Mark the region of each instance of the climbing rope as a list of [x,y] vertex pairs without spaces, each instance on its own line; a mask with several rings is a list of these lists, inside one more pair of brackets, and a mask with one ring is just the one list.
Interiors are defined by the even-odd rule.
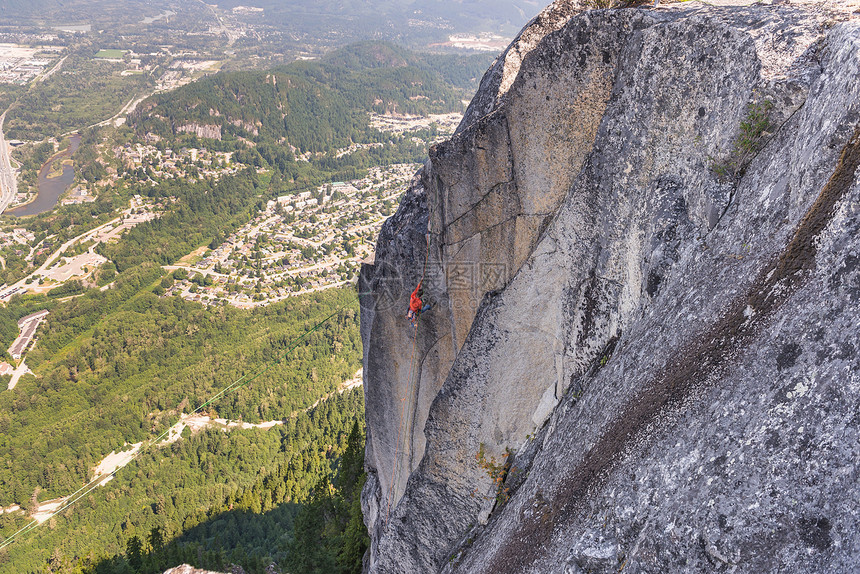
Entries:
[[[416,320],[410,363],[410,373],[405,396],[401,401],[400,417],[398,427],[397,438],[395,442],[395,449],[392,474],[388,490],[384,524],[388,523],[391,507],[393,501],[400,463],[400,452],[406,450],[409,435],[406,431],[410,423],[407,399],[411,399],[415,380],[415,353],[417,345],[420,323]],[[421,278],[418,284],[422,284],[425,278],[429,258],[430,248],[429,218],[433,216],[431,211],[428,216],[428,231],[426,235],[426,249]]]

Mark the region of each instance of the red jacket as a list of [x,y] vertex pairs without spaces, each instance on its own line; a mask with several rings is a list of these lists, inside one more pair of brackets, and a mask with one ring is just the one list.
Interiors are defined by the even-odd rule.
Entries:
[[420,283],[412,293],[410,298],[410,302],[409,309],[414,312],[418,312],[422,309],[423,305],[421,300],[418,295],[418,291],[421,287]]

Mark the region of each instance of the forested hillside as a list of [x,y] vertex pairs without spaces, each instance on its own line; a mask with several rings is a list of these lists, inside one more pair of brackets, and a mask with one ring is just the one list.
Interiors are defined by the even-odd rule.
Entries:
[[387,137],[368,127],[368,112],[412,114],[438,113],[463,110],[462,100],[469,97],[490,60],[487,56],[437,58],[413,53],[387,44],[369,43],[338,50],[320,61],[296,62],[270,71],[224,72],[183,87],[169,94],[158,94],[143,102],[130,121],[140,135],[150,133],[171,139],[193,130],[231,142],[241,138],[257,143],[272,142],[292,146],[301,151],[323,152],[357,143],[385,141]]
[[[236,564],[249,574],[263,574],[271,563],[277,563],[282,572],[358,573],[367,541],[357,497],[363,484],[363,396],[360,390],[334,395],[315,408],[286,419],[286,424],[269,429],[230,430],[211,429],[143,455],[106,486],[98,489],[81,501],[78,508],[58,515],[17,544],[0,551],[0,572],[30,573],[59,572],[81,574],[154,574],[181,563],[225,571]],[[5,531],[25,523],[0,514],[0,527]]]
[[[38,486],[44,499],[69,493],[89,479],[89,469],[110,451],[147,438],[173,424],[182,412],[189,412],[236,379],[282,358],[290,342],[312,325],[341,308],[337,316],[312,335],[283,362],[276,364],[257,380],[210,407],[214,415],[253,422],[285,419],[352,376],[360,364],[355,295],[346,290],[333,290],[248,312],[229,307],[209,308],[175,298],[160,299],[149,292],[102,301],[105,313],[92,325],[87,312],[71,318],[77,309],[55,308],[39,346],[31,355],[36,377],[25,376],[14,390],[0,393],[0,455],[6,462],[0,471],[0,505],[27,502]],[[143,269],[138,273],[139,281],[159,278]],[[135,291],[124,285],[114,291]],[[68,325],[79,326],[73,334]]]

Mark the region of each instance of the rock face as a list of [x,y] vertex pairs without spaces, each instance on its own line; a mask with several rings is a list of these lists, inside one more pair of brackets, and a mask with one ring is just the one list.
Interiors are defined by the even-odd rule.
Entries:
[[219,574],[221,573],[194,568],[187,564],[183,564],[173,568],[171,568],[164,572],[164,574]]
[[[454,138],[437,146],[380,235],[375,262],[364,266],[360,280],[368,437],[363,505],[373,541],[367,564],[369,572],[678,572],[682,571],[853,572],[860,554],[860,503],[856,497],[860,459],[860,176],[860,24],[839,14],[788,5],[727,9],[685,5],[663,10],[579,11],[573,2],[557,2],[532,22],[488,71]],[[434,305],[413,332],[404,316],[410,292],[421,279]]]
[[220,125],[189,123],[176,127],[176,132],[192,133],[201,138],[215,139],[220,141],[222,138],[222,131]]

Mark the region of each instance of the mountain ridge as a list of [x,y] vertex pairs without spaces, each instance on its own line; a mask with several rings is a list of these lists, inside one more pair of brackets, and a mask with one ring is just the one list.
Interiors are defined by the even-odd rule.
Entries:
[[462,99],[484,68],[489,58],[485,56],[461,57],[420,55],[387,43],[365,42],[333,52],[319,61],[296,62],[266,71],[223,72],[197,81],[167,94],[155,95],[142,102],[128,120],[140,134],[149,133],[169,137],[181,131],[198,132],[198,137],[221,139],[222,134],[257,142],[272,141],[285,142],[304,151],[325,151],[359,141],[378,141],[382,136],[368,126],[367,112],[421,114],[461,111]]

